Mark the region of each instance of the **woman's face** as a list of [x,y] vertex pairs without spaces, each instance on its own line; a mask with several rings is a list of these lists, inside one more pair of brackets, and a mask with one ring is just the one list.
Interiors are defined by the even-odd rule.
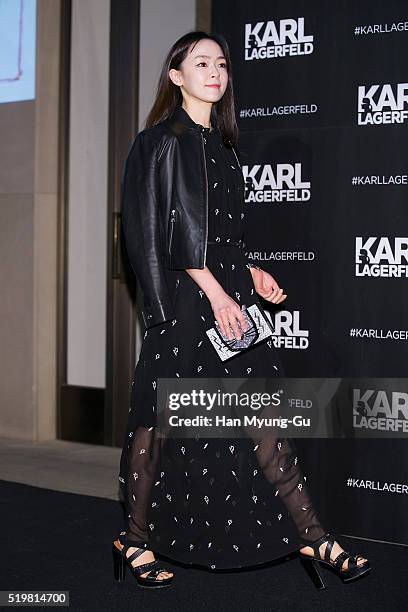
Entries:
[[180,87],[184,99],[192,97],[202,101],[214,103],[218,102],[222,97],[226,89],[228,82],[228,74],[225,59],[221,48],[218,43],[210,39],[204,39],[197,42],[192,50],[190,49],[186,57],[181,64],[179,70],[171,69],[169,75],[173,82]]

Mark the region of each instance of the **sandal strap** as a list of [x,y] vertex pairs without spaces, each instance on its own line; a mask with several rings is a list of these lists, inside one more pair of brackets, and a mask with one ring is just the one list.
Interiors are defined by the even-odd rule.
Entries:
[[134,547],[133,545],[125,544],[121,550],[122,555],[123,555],[128,563],[130,563],[137,558],[142,555],[145,551],[145,549],[139,548],[134,552],[128,556],[126,556],[126,552],[127,553],[129,549]]
[[335,559],[331,561],[332,565],[334,565],[337,569],[341,570],[342,567],[345,560],[349,559],[348,568],[348,569],[343,571],[349,571],[347,570],[351,569],[350,563],[352,559],[352,556],[347,551],[343,550]]
[[[357,568],[358,564],[358,559],[364,559],[363,555],[352,555],[346,551],[342,551],[334,561],[335,565],[340,569],[343,563],[340,564],[339,558],[341,557],[343,562],[347,559],[349,559],[347,569],[343,570],[346,572],[353,571]],[[364,563],[360,564],[360,567],[367,564],[367,560],[365,560]]]
[[140,575],[150,569],[151,570],[157,566],[159,562],[156,558],[154,561],[136,566],[130,566],[132,567],[132,571],[138,575]]
[[315,558],[320,559],[322,558],[320,554],[320,549],[319,551],[321,545],[327,542],[325,550],[324,560],[330,561],[330,556],[332,548],[333,548],[334,540],[330,533],[326,533],[318,539],[314,541],[308,541],[304,539],[302,540],[305,542],[305,546],[309,546],[313,549]]
[[144,552],[147,552],[143,549],[138,549],[138,550],[129,555],[126,559],[128,563],[133,563],[131,562],[141,556]]
[[147,579],[151,580],[156,581],[157,576],[162,572],[166,572],[167,570],[163,568],[159,567],[155,569],[150,571],[146,578]]
[[331,554],[333,547],[334,541],[331,537],[331,539],[328,539],[327,542],[325,549],[324,556],[324,560],[329,563],[331,562]]

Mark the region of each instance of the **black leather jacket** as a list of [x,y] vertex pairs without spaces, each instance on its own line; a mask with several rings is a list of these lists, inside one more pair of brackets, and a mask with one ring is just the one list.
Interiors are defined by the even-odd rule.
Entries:
[[[208,204],[207,175],[202,126],[194,122],[182,107],[178,106],[170,117],[156,125],[138,133],[132,145],[126,161],[122,184],[122,223],[129,260],[143,292],[143,317],[146,328],[175,318],[174,304],[166,282],[165,266],[170,269],[204,268],[206,264],[208,225]],[[232,147],[240,168],[238,156]]]

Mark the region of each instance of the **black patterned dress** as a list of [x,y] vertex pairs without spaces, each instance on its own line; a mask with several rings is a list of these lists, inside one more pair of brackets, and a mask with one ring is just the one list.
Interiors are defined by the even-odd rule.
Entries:
[[[306,477],[301,473],[293,442],[278,436],[275,430],[239,438],[220,438],[164,439],[156,434],[156,398],[157,378],[187,377],[192,378],[255,378],[284,376],[277,351],[270,340],[261,342],[226,361],[221,361],[205,333],[214,323],[214,315],[208,298],[185,270],[166,270],[168,285],[174,292],[176,318],[144,331],[142,346],[132,382],[127,430],[121,458],[119,479],[125,508],[125,526],[119,537],[122,543],[132,543],[182,562],[200,565],[213,569],[237,568],[254,565],[280,557],[301,547],[299,535],[312,541],[325,533],[318,520],[305,485]],[[223,288],[239,305],[259,303],[250,272],[242,249],[234,243],[242,239],[244,228],[244,181],[233,151],[224,145],[219,130],[201,127],[204,136],[209,198],[208,238],[206,264]]]

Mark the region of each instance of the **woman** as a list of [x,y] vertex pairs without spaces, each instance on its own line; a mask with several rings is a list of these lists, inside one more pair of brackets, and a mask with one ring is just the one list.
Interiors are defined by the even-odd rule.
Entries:
[[126,510],[125,529],[113,543],[115,578],[123,579],[126,566],[130,567],[139,584],[150,588],[171,585],[174,574],[159,566],[154,551],[178,560],[217,569],[255,565],[300,549],[300,556],[318,588],[323,588],[316,561],[333,566],[345,582],[370,571],[368,560],[347,554],[319,522],[309,496],[291,442],[270,432],[238,439],[163,439],[157,435],[156,406],[157,378],[238,378],[284,376],[277,352],[269,340],[250,347],[225,362],[220,360],[205,332],[217,321],[221,332],[230,338],[239,337],[247,328],[241,305],[260,304],[257,295],[277,305],[287,298],[272,275],[247,262],[243,248],[244,182],[235,145],[237,140],[229,49],[223,37],[190,31],[174,44],[163,66],[156,99],[143,131],[137,135],[126,161],[123,183],[123,225],[130,262],[141,285],[144,299],[143,316],[146,328],[132,386],[128,425],[122,454],[119,478]]

